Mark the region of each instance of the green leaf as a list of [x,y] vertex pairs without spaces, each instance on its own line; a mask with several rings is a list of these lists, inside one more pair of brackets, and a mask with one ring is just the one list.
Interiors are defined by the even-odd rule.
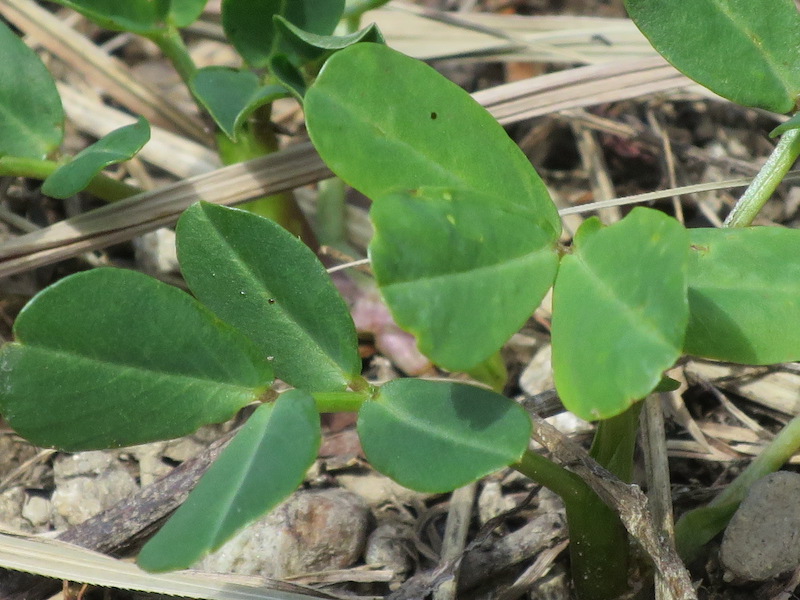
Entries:
[[344,0],[328,0],[321,2],[314,0],[222,0],[222,22],[227,37],[244,59],[251,65],[258,68],[266,67],[271,56],[281,50],[285,52],[273,21],[275,15],[283,16],[290,22],[306,32],[327,36],[333,32],[344,10]]
[[300,390],[290,390],[280,396],[274,404],[264,404],[257,409],[192,491],[185,502],[152,540],[145,545],[138,557],[138,564],[144,569],[157,572],[188,568],[209,552],[217,549],[243,527],[273,509],[301,484],[306,472],[316,458],[321,440],[319,418],[312,396]]
[[800,230],[768,227],[730,229],[690,229],[691,249],[689,267],[689,299],[690,317],[684,348],[686,353],[704,357],[745,364],[762,365],[800,360]]
[[0,409],[5,419],[21,435],[37,445],[73,450],[119,447],[187,435],[203,425],[227,420],[245,405],[257,399],[272,381],[271,368],[245,336],[219,320],[185,292],[139,273],[120,269],[102,268],[72,275],[42,291],[21,311],[14,326],[16,342],[5,346],[0,357]]
[[146,144],[150,137],[150,126],[146,119],[140,117],[137,122],[117,129],[83,150],[69,161],[58,168],[44,181],[41,190],[44,194],[56,198],[68,198],[83,190],[90,184],[92,179],[106,167],[129,160]]
[[625,0],[628,13],[659,53],[686,75],[720,95],[742,105],[758,107],[783,113],[794,110],[800,90],[800,14],[793,0]]
[[170,19],[175,26],[179,28],[187,27],[196,21],[200,16],[208,0],[170,0],[169,7],[169,15]]
[[555,234],[551,228],[542,229],[539,215],[533,209],[478,192],[436,188],[422,188],[414,192],[392,194],[375,202],[370,212],[376,232],[368,250],[379,288],[397,323],[417,336],[420,350],[436,363],[450,370],[461,371],[470,369],[491,356],[523,325],[553,283],[558,265]]
[[107,29],[133,32],[139,34],[146,34],[160,29],[168,13],[169,3],[163,0],[128,0],[124,1],[114,0],[54,0],[59,4],[75,10],[102,27]]
[[293,94],[298,101],[302,102],[306,92],[307,85],[303,75],[299,68],[295,66],[287,56],[283,54],[276,54],[269,58],[268,64],[269,70],[276,79],[287,89]]
[[315,83],[309,88],[305,101],[307,123],[312,141],[329,167],[346,182],[374,200],[396,191],[417,189],[421,186],[451,187],[485,193],[536,213],[541,226],[559,235],[560,220],[546,188],[523,153],[489,113],[460,88],[423,63],[382,45],[359,43],[337,52],[327,61]]
[[653,391],[656,392],[669,392],[679,390],[681,383],[667,376],[662,376],[661,380]]
[[304,62],[318,61],[336,51],[360,42],[369,42],[381,44],[385,44],[385,40],[378,27],[374,23],[352,34],[340,36],[329,36],[313,34],[299,28],[277,14],[274,18],[276,29],[280,35],[284,45],[288,47]]
[[220,317],[246,333],[272,361],[276,376],[295,386],[312,391],[341,391],[352,378],[360,373],[361,361],[358,354],[356,332],[346,305],[313,252],[298,239],[274,222],[247,212],[206,203],[192,205],[182,216],[177,227],[178,256],[186,282],[194,294]]
[[364,403],[359,413],[358,430],[364,452],[373,467],[402,485],[419,491],[436,493],[450,491],[482,477],[519,460],[527,447],[531,431],[531,422],[524,409],[509,399],[488,390],[461,383],[412,379],[398,379],[384,385],[375,399]]
[[582,226],[594,231],[588,235],[579,231],[574,252],[562,259],[554,289],[552,330],[553,364],[555,384],[565,406],[576,415],[588,420],[609,418],[619,414],[652,391],[660,382],[663,371],[673,365],[681,353],[688,317],[687,290],[688,237],[685,229],[676,221],[655,210],[636,207],[627,217],[615,225],[597,231],[594,218]]
[[288,95],[288,90],[279,85],[261,85],[258,77],[254,72],[232,69],[225,67],[212,66],[197,70],[192,82],[192,88],[195,94],[221,129],[231,140],[236,141],[239,133],[249,117],[256,109],[277,99]]
[[4,24],[0,22],[0,106],[0,156],[5,155],[29,158],[42,159],[58,148],[63,137],[64,112],[53,78],[35,53]]
[[783,134],[788,131],[794,129],[800,128],[800,113],[796,113],[798,114],[793,115],[789,120],[783,123],[771,131],[769,135],[773,138]]

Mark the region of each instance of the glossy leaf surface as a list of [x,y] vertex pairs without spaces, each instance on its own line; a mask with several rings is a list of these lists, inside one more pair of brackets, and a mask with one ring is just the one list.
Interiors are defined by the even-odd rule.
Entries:
[[278,85],[261,85],[258,77],[254,72],[213,66],[197,70],[192,82],[192,87],[196,95],[220,128],[228,137],[235,141],[240,130],[254,110],[288,94],[286,89]]
[[541,225],[557,234],[560,230],[560,219],[545,187],[526,157],[489,113],[460,88],[423,63],[380,44],[359,43],[335,53],[327,62],[306,95],[305,108],[309,133],[315,146],[331,169],[349,184],[375,201],[397,190],[412,190],[424,186],[450,187],[482,192],[535,213]]
[[258,68],[267,66],[269,58],[278,51],[284,50],[273,21],[275,15],[282,16],[302,30],[319,35],[330,35],[334,30],[343,12],[345,0],[328,0],[321,2],[314,0],[222,0],[222,22],[228,39],[249,64]]
[[272,369],[244,335],[220,321],[185,292],[136,272],[104,267],[72,275],[42,291],[20,313],[14,327],[16,342],[5,346],[0,357],[0,406],[3,416],[18,433],[36,445],[73,450],[119,447],[186,435],[206,424],[221,422],[233,416],[237,410],[258,398],[272,381]]
[[554,280],[558,262],[555,237],[552,230],[540,228],[539,216],[533,210],[477,192],[436,188],[423,188],[413,193],[398,193],[381,198],[372,205],[371,215],[376,231],[369,252],[379,288],[398,324],[417,336],[420,350],[436,363],[450,370],[467,370],[491,356],[518,330],[538,305]]
[[191,206],[182,216],[177,227],[178,256],[184,276],[192,292],[221,318],[242,330],[260,347],[265,356],[270,356],[277,377],[295,386],[312,391],[334,391],[344,389],[348,381],[360,373],[361,361],[357,351],[357,339],[353,323],[345,303],[334,286],[324,268],[310,249],[297,238],[272,221],[240,210],[202,203]]
[[686,75],[724,97],[743,105],[763,108],[783,113],[792,111],[800,93],[800,13],[793,0],[625,0],[628,13],[659,53]]
[[285,46],[291,48],[294,54],[299,57],[305,62],[316,61],[333,52],[359,42],[385,43],[384,37],[376,25],[372,24],[354,33],[342,36],[326,36],[310,33],[299,28],[280,16],[275,16],[275,25]]
[[64,112],[53,78],[35,53],[4,24],[0,22],[0,106],[0,156],[5,155],[39,159],[45,158],[60,145],[63,135]]
[[412,379],[398,379],[383,385],[376,399],[364,403],[359,413],[358,430],[363,449],[372,466],[404,486],[423,492],[447,492],[473,481],[519,460],[527,447],[531,431],[530,418],[521,406],[509,399],[488,390],[461,383]]
[[552,330],[553,368],[556,387],[567,409],[587,420],[604,419],[620,414],[634,402],[646,396],[659,384],[663,371],[672,366],[681,353],[688,318],[687,285],[688,237],[686,230],[676,221],[652,209],[636,208],[623,220],[607,228],[598,229],[596,219],[587,221],[576,236],[573,253],[562,258],[554,289]]
[[761,365],[800,360],[800,230],[767,227],[730,229],[690,229],[691,247],[689,269],[689,297],[690,317],[684,348],[686,353],[738,363]]
[[146,119],[142,117],[135,123],[115,130],[82,151],[51,174],[44,182],[41,189],[44,194],[57,198],[69,198],[87,187],[95,176],[108,166],[129,160],[146,144],[150,137],[150,126]]
[[138,563],[142,568],[152,571],[164,571],[188,568],[208,553],[218,548],[247,524],[273,509],[300,485],[308,469],[316,459],[321,439],[319,419],[312,396],[300,390],[290,390],[279,397],[275,403],[261,405],[253,414],[192,491],[185,502],[152,540],[139,552]]
[[54,0],[59,4],[73,9],[104,28],[143,34],[154,31],[159,29],[167,15],[170,3],[162,0],[128,0],[124,1],[114,0]]
[[274,54],[268,61],[269,70],[279,83],[287,89],[301,102],[306,94],[307,85],[304,77],[300,69],[284,54]]

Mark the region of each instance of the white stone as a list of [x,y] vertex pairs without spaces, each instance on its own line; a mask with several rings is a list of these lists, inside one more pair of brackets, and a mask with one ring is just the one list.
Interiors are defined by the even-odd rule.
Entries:
[[273,578],[283,578],[310,572],[347,568],[358,560],[364,547],[370,517],[366,503],[359,497],[340,488],[297,492],[267,516],[246,528],[216,552],[203,559],[195,568],[220,573],[232,573]]

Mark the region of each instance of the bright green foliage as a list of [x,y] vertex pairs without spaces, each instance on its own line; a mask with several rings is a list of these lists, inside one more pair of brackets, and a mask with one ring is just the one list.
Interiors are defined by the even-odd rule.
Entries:
[[275,403],[261,405],[237,434],[193,490],[185,502],[152,540],[139,552],[138,563],[142,568],[152,571],[164,571],[188,568],[209,552],[218,548],[244,526],[271,510],[292,493],[303,480],[306,472],[316,458],[320,443],[320,425],[313,398],[307,392],[292,390],[281,395]]
[[169,17],[171,22],[177,27],[182,28],[190,25],[199,18],[208,0],[169,0]]
[[763,108],[783,113],[793,111],[800,92],[800,14],[794,0],[625,0],[628,13],[659,53],[683,73],[722,96],[743,105]]
[[553,368],[556,387],[565,405],[570,411],[587,420],[603,419],[615,416],[652,391],[660,381],[662,372],[680,357],[688,317],[687,288],[688,238],[686,231],[677,221],[651,209],[636,208],[622,222],[599,230],[596,222],[588,221],[576,235],[574,252],[562,259],[554,289],[552,330]]
[[312,141],[326,163],[338,176],[373,200],[378,200],[393,192],[417,189],[422,186],[449,187],[485,193],[537,215],[539,225],[557,235],[560,230],[560,220],[544,185],[525,156],[490,114],[463,90],[423,63],[382,45],[360,42],[338,52],[328,60],[305,98],[306,119]]
[[319,61],[333,52],[359,42],[385,43],[382,33],[374,23],[357,32],[342,36],[327,36],[310,33],[299,28],[279,15],[275,19],[275,26],[281,37],[285,46],[291,48],[292,52],[304,62]]
[[184,276],[192,292],[221,318],[242,330],[260,347],[265,356],[270,356],[277,377],[298,387],[312,391],[341,391],[361,370],[355,329],[347,307],[313,252],[298,239],[274,222],[247,212],[206,203],[192,205],[182,216],[177,227],[178,254]]
[[422,188],[414,192],[392,194],[374,203],[370,212],[377,232],[368,250],[380,289],[398,324],[417,336],[420,350],[439,365],[451,370],[468,370],[495,353],[528,318],[553,283],[558,263],[555,234],[551,228],[543,229],[535,209],[482,193],[440,188]]
[[146,119],[140,117],[136,123],[125,126],[113,131],[98,141],[83,150],[67,163],[63,164],[44,181],[41,189],[44,194],[57,198],[67,198],[76,194],[86,188],[95,176],[108,166],[129,160],[146,144],[150,137],[150,126]]
[[42,159],[58,148],[63,136],[64,113],[59,95],[52,77],[36,54],[4,24],[0,22],[0,115],[0,156],[7,155],[30,158]]
[[770,133],[770,137],[776,137],[781,135],[787,131],[800,128],[800,113],[797,113],[791,118],[774,129]]
[[274,55],[269,58],[268,65],[269,70],[272,75],[301,102],[306,94],[307,84],[302,72],[285,54],[280,53]]
[[243,406],[257,399],[272,381],[272,370],[256,349],[242,334],[220,321],[186,293],[137,272],[107,268],[88,271],[65,278],[37,295],[18,316],[14,328],[16,343],[5,345],[0,356],[0,410],[13,429],[37,445],[72,450],[118,447],[187,435],[203,425],[228,420]]
[[[59,4],[66,6],[82,14],[102,27],[113,30],[128,31],[140,34],[145,34],[158,30],[167,16],[169,8],[169,0],[54,0]],[[183,7],[179,12],[185,14]],[[183,0],[183,4],[189,0]]]
[[519,460],[527,447],[531,431],[530,419],[523,409],[511,400],[488,390],[460,383],[411,379],[399,379],[384,385],[375,399],[364,403],[359,413],[358,430],[364,452],[373,467],[406,487],[424,492],[447,492]]
[[192,86],[194,93],[221,129],[231,140],[236,141],[249,116],[258,108],[275,100],[288,95],[288,91],[280,85],[261,85],[258,77],[254,72],[213,66],[197,70],[192,82]]
[[684,348],[685,353],[732,362],[761,365],[800,360],[800,231],[780,228],[755,227],[738,229],[693,229],[689,231],[691,242],[689,269],[689,297],[690,317]]
[[315,0],[222,0],[222,22],[228,39],[242,56],[251,66],[259,68],[267,66],[270,57],[279,52],[286,52],[273,21],[274,15],[280,15],[304,31],[320,35],[330,35],[334,30],[344,10],[344,0],[326,0],[322,3]]

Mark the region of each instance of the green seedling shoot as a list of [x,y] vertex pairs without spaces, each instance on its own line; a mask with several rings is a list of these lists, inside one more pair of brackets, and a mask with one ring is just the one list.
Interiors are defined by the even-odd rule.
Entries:
[[[420,349],[443,370],[478,373],[496,371],[496,354],[553,288],[553,376],[564,407],[586,420],[599,421],[591,456],[625,482],[630,480],[640,401],[660,386],[665,373],[685,354],[747,364],[770,364],[800,359],[800,232],[786,229],[747,227],[800,152],[797,118],[783,129],[774,154],[731,214],[727,229],[688,229],[662,212],[638,207],[611,227],[592,217],[581,226],[569,247],[562,245],[559,213],[533,166],[494,119],[466,93],[430,67],[385,46],[374,27],[337,38],[330,35],[345,11],[343,3],[326,3],[325,10],[305,12],[286,2],[223,1],[223,24],[232,43],[252,67],[266,71],[193,68],[177,31],[197,18],[204,2],[114,4],[61,0],[107,28],[137,32],[157,42],[176,65],[219,130],[220,149],[234,160],[276,149],[268,121],[270,101],[291,93],[303,102],[310,138],[335,175],[373,200],[370,216],[376,232],[368,250],[378,288],[398,324],[417,337]],[[186,435],[202,425],[224,421],[254,402],[257,409],[176,513],[142,549],[137,562],[152,572],[187,568],[293,493],[316,457],[320,442],[319,412],[357,411],[360,441],[371,466],[406,487],[427,492],[448,492],[509,465],[560,495],[567,507],[574,586],[581,600],[613,600],[628,589],[629,542],[619,518],[576,473],[529,449],[533,424],[521,406],[499,393],[465,383],[403,378],[376,387],[362,377],[355,329],[347,307],[312,249],[297,238],[292,208],[273,219],[204,202],[188,209],[177,224],[177,254],[191,295],[140,273],[107,267],[71,275],[33,297],[14,323],[14,341],[0,349],[0,412],[16,431],[39,446],[78,450],[119,447]],[[736,102],[779,112],[795,111],[800,85],[800,18],[793,0],[730,1],[726,10],[713,0],[627,0],[630,15],[659,51],[689,76]],[[148,137],[144,121],[99,142],[64,166],[48,160],[61,143],[63,115],[52,81],[37,58],[5,27],[0,25],[0,46],[13,60],[0,61],[0,105],[14,107],[13,118],[0,118],[0,172],[43,178],[54,196],[85,188],[111,201],[129,191],[102,175],[99,169],[133,155]],[[676,543],[687,558],[695,555],[724,525],[750,482],[780,465],[800,444],[794,421],[718,500],[679,522]],[[270,387],[277,377],[293,387],[280,395]],[[23,83],[17,70],[22,63],[30,72]]]

